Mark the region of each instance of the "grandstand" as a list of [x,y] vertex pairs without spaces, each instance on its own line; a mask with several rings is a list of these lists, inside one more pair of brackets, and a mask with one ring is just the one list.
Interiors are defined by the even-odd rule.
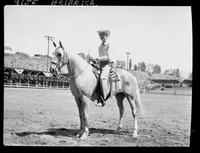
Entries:
[[68,82],[67,78],[58,78],[50,73],[48,72],[36,70],[25,69],[8,67],[4,67],[4,85],[7,86],[27,87],[36,87],[47,88],[45,87],[52,88],[68,88],[69,86],[69,80]]

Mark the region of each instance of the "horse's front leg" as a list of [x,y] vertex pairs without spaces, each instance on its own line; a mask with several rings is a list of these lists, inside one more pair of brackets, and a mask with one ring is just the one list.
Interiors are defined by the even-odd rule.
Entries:
[[89,132],[88,121],[88,110],[87,99],[84,95],[82,98],[75,98],[78,108],[79,112],[80,122],[80,130],[76,136],[82,139],[84,139],[88,136]]
[[83,132],[84,128],[83,127],[84,122],[83,124],[83,115],[82,106],[82,102],[79,98],[75,97],[75,98],[77,105],[79,113],[80,123],[80,130],[77,134],[76,136],[79,137],[80,137],[80,136]]
[[82,113],[83,117],[82,115],[83,119],[83,132],[80,136],[81,140],[82,139],[88,138],[87,137],[89,133],[89,129],[88,118],[89,117],[88,110],[88,103],[87,105],[88,100],[87,97],[83,96],[81,100],[82,102]]

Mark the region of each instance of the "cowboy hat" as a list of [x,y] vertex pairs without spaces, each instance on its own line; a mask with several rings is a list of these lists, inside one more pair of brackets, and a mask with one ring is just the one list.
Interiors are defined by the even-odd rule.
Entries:
[[110,34],[110,31],[108,30],[101,30],[97,31],[99,35],[99,36],[103,34],[106,34],[109,38]]

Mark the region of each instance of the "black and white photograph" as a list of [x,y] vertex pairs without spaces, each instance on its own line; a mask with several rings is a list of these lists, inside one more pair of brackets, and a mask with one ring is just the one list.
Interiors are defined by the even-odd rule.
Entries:
[[31,5],[4,5],[4,62],[3,139],[3,146],[57,146],[67,147],[72,146],[105,147],[190,147],[191,133],[193,59],[192,11],[190,6],[73,6],[43,5],[37,6]]

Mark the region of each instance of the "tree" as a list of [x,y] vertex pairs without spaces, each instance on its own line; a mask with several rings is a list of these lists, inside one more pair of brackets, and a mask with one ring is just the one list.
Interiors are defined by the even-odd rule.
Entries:
[[137,71],[137,65],[135,63],[134,67],[134,71]]
[[129,70],[131,70],[132,66],[132,59],[130,59],[129,64]]
[[146,66],[145,62],[141,62],[140,66],[141,64],[141,71],[145,71],[146,70]]
[[153,73],[157,74],[161,73],[161,66],[157,64],[156,64],[153,69]]
[[143,71],[147,70],[146,69],[146,65],[145,62],[139,62],[138,65],[137,69]]

